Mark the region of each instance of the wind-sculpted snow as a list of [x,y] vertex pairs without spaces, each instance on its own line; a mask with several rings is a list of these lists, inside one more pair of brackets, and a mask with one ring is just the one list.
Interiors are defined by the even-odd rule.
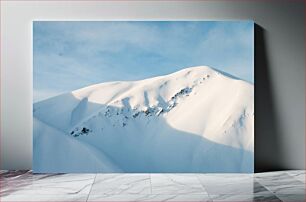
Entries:
[[[48,159],[50,154],[53,166],[59,164],[58,172],[70,170],[81,172],[222,172],[253,172],[254,124],[254,92],[253,85],[226,74],[214,70],[208,67],[201,66],[184,69],[172,74],[138,81],[124,82],[112,82],[97,84],[43,101],[34,104],[34,117],[38,120],[34,122],[34,154],[34,171],[48,170],[48,166],[41,167],[43,159]],[[94,165],[92,170],[75,164],[73,170],[68,162],[61,161],[59,151],[65,152],[71,146],[71,140],[74,144],[87,145],[85,150],[81,145],[75,155],[69,155],[70,160],[74,162],[82,155],[91,153],[98,160],[92,161],[88,157],[89,165]],[[47,141],[48,137],[53,138],[53,131],[57,131],[57,139],[62,144],[57,144],[53,141]],[[57,153],[58,158],[52,154]]]

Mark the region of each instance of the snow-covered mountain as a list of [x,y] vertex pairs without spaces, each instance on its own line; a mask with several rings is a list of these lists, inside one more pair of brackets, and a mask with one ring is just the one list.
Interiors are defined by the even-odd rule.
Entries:
[[206,66],[198,66],[184,69],[171,74],[138,81],[120,81],[97,84],[51,98],[34,104],[34,156],[33,169],[37,172],[253,172],[254,128],[254,88],[252,84]]

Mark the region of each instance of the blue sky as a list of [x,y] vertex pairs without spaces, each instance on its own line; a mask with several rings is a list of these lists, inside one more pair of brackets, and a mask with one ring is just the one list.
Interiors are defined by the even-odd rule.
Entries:
[[94,21],[90,22],[66,21],[34,21],[33,26],[33,72],[34,102],[97,83],[118,80],[137,80],[174,72],[187,67],[203,65],[207,65],[233,75],[250,82],[254,84],[254,26],[252,21],[141,21]]

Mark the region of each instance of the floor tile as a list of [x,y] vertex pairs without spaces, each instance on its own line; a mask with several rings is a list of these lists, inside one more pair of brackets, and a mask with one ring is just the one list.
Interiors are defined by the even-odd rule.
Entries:
[[272,171],[274,172],[270,172],[256,173],[254,174],[254,178],[260,180],[277,180],[288,179],[292,179],[292,177],[286,173],[288,172],[286,171]]
[[304,194],[306,191],[305,187],[305,183],[302,182],[295,179],[291,177],[286,177],[288,178],[281,177],[283,178],[277,179],[276,178],[270,179],[269,178],[255,179],[262,185],[270,191],[276,194]]
[[93,195],[101,195],[106,194],[110,195],[139,194],[151,194],[150,174],[97,174],[95,181],[93,185],[90,193]]
[[212,202],[212,201],[207,194],[186,194],[182,195],[156,195],[143,201],[150,201],[154,202],[165,201],[182,202]]
[[272,201],[297,202],[304,201],[306,192],[304,179],[305,171],[286,171],[262,173],[250,174],[33,174],[29,171],[4,171],[0,173],[0,179],[1,187],[0,191],[1,201],[86,201],[87,197],[89,201],[155,201],[243,201]]
[[281,202],[281,200],[279,198],[272,194],[263,195],[259,195],[253,194],[255,195],[210,195],[213,201],[224,201],[239,202],[239,201],[243,202],[260,201],[266,201]]
[[305,185],[306,184],[301,181],[300,181],[293,177],[293,173],[297,174],[297,172],[291,172],[291,175],[287,173],[289,171],[285,171],[279,172],[281,171],[277,172],[259,173],[255,175],[255,180],[257,181],[264,186],[270,191],[276,194],[303,194],[306,192]]
[[206,195],[207,193],[196,176],[197,175],[191,174],[151,174],[152,194],[165,194],[169,195],[190,194],[199,194]]
[[0,172],[0,176],[3,177],[7,177],[5,178],[11,177],[18,176],[22,175],[26,173],[31,173],[32,175],[32,172],[28,170],[9,170],[11,171],[5,170],[1,170]]
[[237,194],[246,195],[251,195],[255,193],[269,194],[270,192],[264,187],[259,183],[253,180],[253,176],[251,175],[247,175],[241,174],[243,175],[235,174],[201,174],[203,175],[198,175],[198,177],[201,183],[209,194],[215,195],[234,194],[239,195]]
[[295,171],[290,171],[286,172],[287,174],[293,177],[293,178],[302,182],[305,183],[305,177],[306,179],[305,171],[301,170],[303,171],[299,170],[293,170]]
[[38,195],[49,195],[56,194],[54,195],[75,194],[88,194],[92,185],[94,181],[95,174],[51,174],[31,175],[25,174],[18,177],[18,179],[14,178],[7,179],[1,181],[5,184],[1,189],[0,196],[6,196],[10,194],[17,195],[31,195],[29,194]]
[[33,201],[38,202],[43,202],[47,201],[54,202],[58,201],[59,202],[86,202],[88,195],[55,195],[57,194],[49,195],[37,195],[33,194],[29,195],[17,195],[13,194],[7,196],[1,197],[1,202],[18,202],[16,201],[25,202],[29,202]]
[[33,174],[29,172],[17,171],[11,171],[4,173],[1,175],[0,184],[1,182],[0,196],[8,195],[8,194],[12,193],[12,194],[17,191],[23,189],[30,187],[33,183],[34,182],[41,178],[44,178],[49,175],[33,175]]
[[276,194],[301,194],[306,193],[305,185],[289,184],[275,184],[273,185],[265,185],[265,187],[271,191]]
[[284,202],[305,202],[305,194],[277,194],[276,196]]
[[112,202],[116,202],[120,201],[124,202],[129,201],[139,201],[158,202],[165,201],[186,202],[190,201],[195,202],[208,202],[213,201],[206,195],[197,194],[193,195],[165,195],[152,195],[154,194],[146,195],[135,194],[131,194],[129,195],[90,195],[88,199],[88,202],[105,202],[103,201]]

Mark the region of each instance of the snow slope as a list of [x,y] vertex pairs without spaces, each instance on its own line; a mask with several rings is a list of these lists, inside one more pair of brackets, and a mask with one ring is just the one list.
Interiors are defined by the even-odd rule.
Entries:
[[34,142],[33,142],[35,150],[33,158],[33,166],[36,172],[55,173],[59,171],[66,173],[67,172],[98,172],[102,170],[106,172],[121,172],[121,170],[117,167],[100,151],[89,145],[85,143],[80,142],[72,138],[67,137],[64,133],[53,128],[34,118]]
[[[184,69],[171,74],[138,81],[123,81],[103,83],[94,85],[48,99],[34,104],[34,154],[34,170],[39,172],[49,168],[47,166],[41,169],[42,162],[50,156],[57,172],[70,170],[74,172],[170,172],[253,172],[254,128],[254,88],[252,84],[205,66],[198,66]],[[68,155],[72,162],[87,155],[88,166],[84,168],[82,163],[71,164],[62,160],[68,148],[73,148],[74,154]],[[56,139],[52,141],[47,140],[54,137],[56,133]],[[72,146],[78,144],[83,146]]]

